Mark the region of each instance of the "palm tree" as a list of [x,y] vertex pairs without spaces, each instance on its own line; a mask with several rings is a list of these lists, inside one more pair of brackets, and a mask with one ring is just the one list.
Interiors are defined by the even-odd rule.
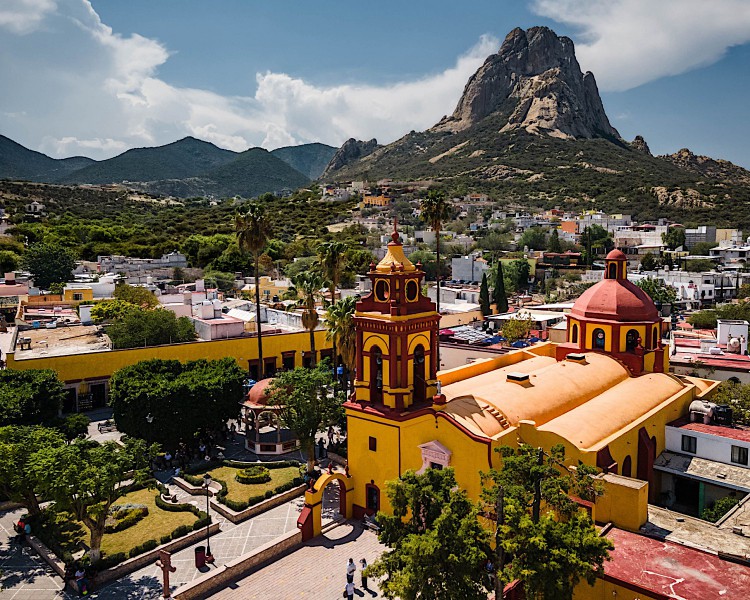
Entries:
[[421,212],[421,218],[430,225],[436,236],[436,251],[437,259],[436,263],[437,281],[437,310],[440,314],[440,285],[441,269],[440,246],[440,234],[443,223],[451,218],[452,214],[452,207],[442,190],[429,190],[426,198],[422,199],[420,204]]
[[[322,271],[329,282],[330,305],[336,304],[336,291],[345,260],[344,254],[347,249],[347,245],[339,241],[327,241],[319,244],[317,250],[319,263]],[[338,358],[337,341],[334,336],[332,345],[333,355],[333,367],[335,372],[338,365]]]
[[338,347],[345,368],[344,387],[345,396],[347,396],[352,377],[355,369],[356,351],[356,333],[353,318],[355,313],[357,296],[348,296],[335,304],[329,306],[326,313],[327,339],[332,340],[334,347]]
[[258,349],[258,378],[262,380],[264,373],[264,368],[262,344],[259,269],[259,258],[268,242],[271,232],[270,223],[266,215],[264,206],[256,202],[248,202],[242,210],[238,211],[235,217],[235,226],[237,239],[240,249],[251,253],[254,260],[255,284],[256,322]]
[[301,295],[299,302],[303,308],[302,321],[304,327],[309,331],[311,352],[311,366],[315,368],[316,362],[316,355],[314,331],[319,323],[319,316],[316,309],[316,302],[325,283],[323,277],[318,273],[311,271],[307,271],[299,274],[293,278],[293,283],[295,287]]

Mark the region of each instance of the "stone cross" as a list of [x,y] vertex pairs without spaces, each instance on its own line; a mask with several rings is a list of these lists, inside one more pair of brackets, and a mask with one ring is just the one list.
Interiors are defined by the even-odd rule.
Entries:
[[176,572],[176,567],[171,566],[171,553],[164,550],[159,550],[159,558],[156,563],[156,566],[162,570],[163,574],[163,598],[167,599],[171,598],[169,578],[169,572]]

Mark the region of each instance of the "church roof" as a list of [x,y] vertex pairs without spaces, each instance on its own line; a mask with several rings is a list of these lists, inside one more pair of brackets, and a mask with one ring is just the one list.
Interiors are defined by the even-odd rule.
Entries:
[[571,316],[594,319],[629,322],[638,321],[655,321],[659,320],[658,312],[651,298],[640,288],[626,279],[604,279],[585,291],[575,303],[570,312]]
[[251,408],[261,408],[267,406],[271,407],[274,406],[269,403],[272,397],[270,387],[274,380],[274,378],[267,378],[256,382],[247,394],[244,404]]
[[[658,372],[631,378],[629,372],[621,363],[607,355],[593,352],[585,354],[585,361],[564,360],[559,362],[549,356],[533,356],[519,362],[444,385],[441,390],[448,400],[444,411],[474,434],[492,438],[511,427],[517,427],[522,420],[534,421],[538,429],[555,433],[583,450],[594,447],[685,389],[686,385],[675,377]],[[529,375],[528,383],[517,383],[507,377],[520,374]]]
[[398,271],[413,272],[417,270],[413,263],[405,256],[402,245],[399,240],[399,234],[397,228],[397,224],[394,220],[394,229],[391,235],[392,241],[388,243],[386,254],[377,265],[375,270],[382,273],[388,273],[394,271]]

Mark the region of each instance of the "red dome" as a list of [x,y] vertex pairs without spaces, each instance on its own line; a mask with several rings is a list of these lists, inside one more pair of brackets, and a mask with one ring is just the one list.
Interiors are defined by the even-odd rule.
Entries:
[[[628,322],[640,321],[655,322],[660,319],[658,312],[651,298],[640,288],[626,279],[604,279],[584,292],[575,303],[571,311],[571,316],[597,320],[621,321]],[[613,251],[606,257],[611,260],[612,254],[620,251]]]
[[608,253],[605,260],[627,260],[626,255],[621,251],[617,249],[614,249]]
[[251,388],[246,397],[246,404],[258,406],[267,406],[271,397],[268,392],[270,392],[269,386],[275,380],[272,378],[267,378],[259,381]]

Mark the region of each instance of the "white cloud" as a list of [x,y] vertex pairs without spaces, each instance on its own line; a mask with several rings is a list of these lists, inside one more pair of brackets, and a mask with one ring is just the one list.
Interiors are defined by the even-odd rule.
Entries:
[[573,27],[580,32],[576,37],[576,54],[583,69],[593,71],[600,88],[606,91],[618,91],[632,88],[664,76],[676,75],[698,67],[706,66],[720,59],[730,47],[750,41],[750,1],[741,0],[534,0],[532,7],[537,13]]
[[5,28],[14,33],[21,34],[27,34],[37,29],[48,13],[54,11],[56,7],[56,0],[4,0],[0,6],[0,27]]
[[[224,96],[211,91],[174,86],[159,78],[158,70],[169,58],[169,50],[160,42],[137,35],[124,36],[116,33],[100,19],[88,0],[70,0],[56,10],[40,14],[36,27],[43,27],[46,43],[29,52],[22,51],[24,40],[21,36],[0,36],[0,53],[22,57],[12,63],[0,61],[0,80],[15,81],[1,107],[5,114],[26,112],[26,117],[10,119],[0,115],[0,130],[10,137],[55,156],[83,154],[98,158],[113,156],[124,148],[168,143],[188,134],[236,151],[259,145],[271,149],[280,146],[317,141],[339,146],[348,136],[389,142],[410,130],[428,127],[453,110],[467,79],[499,45],[499,40],[485,35],[449,68],[414,81],[384,85],[361,85],[319,86],[283,73],[257,73],[256,90],[248,89],[247,96]],[[33,41],[37,33],[25,37]]]

